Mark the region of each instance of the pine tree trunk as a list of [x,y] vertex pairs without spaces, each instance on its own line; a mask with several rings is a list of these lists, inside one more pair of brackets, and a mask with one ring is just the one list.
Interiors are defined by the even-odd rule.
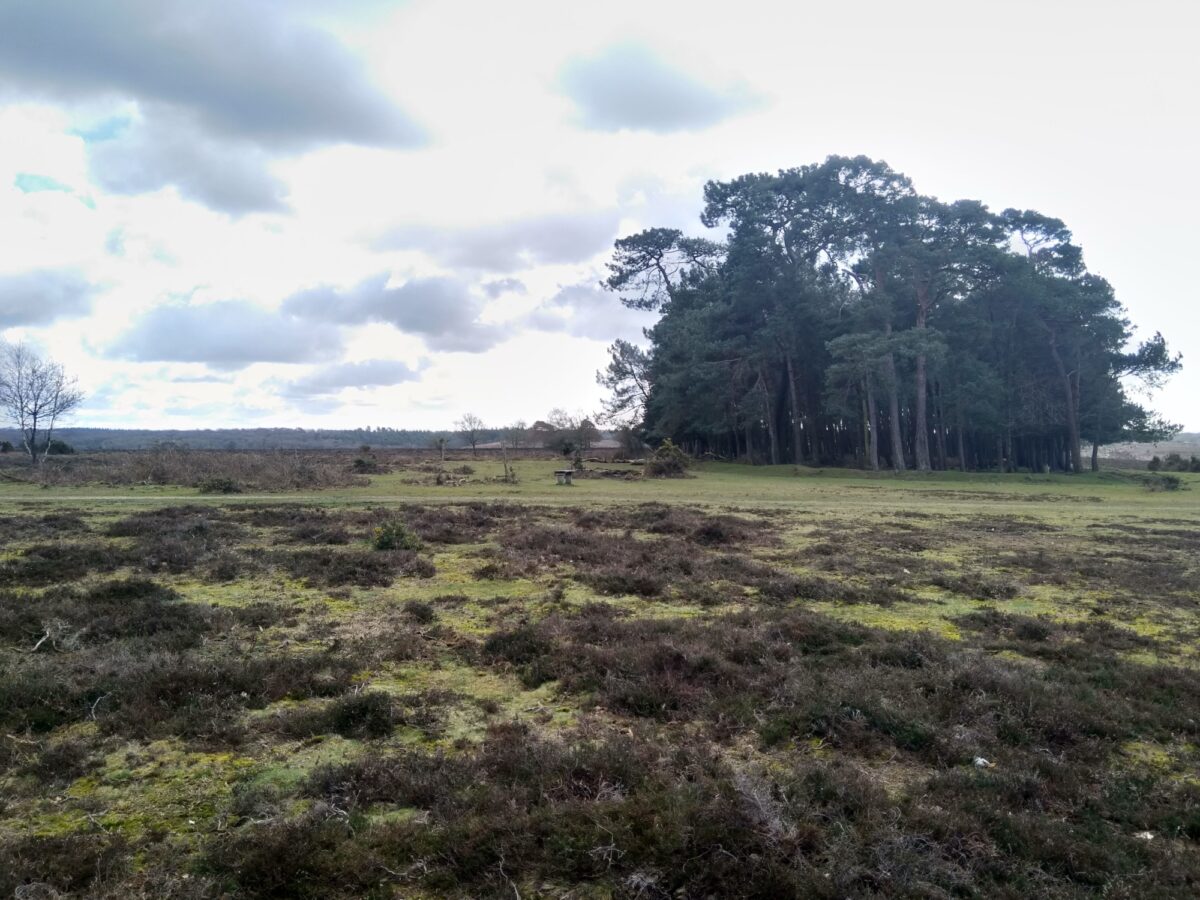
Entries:
[[[884,369],[888,387],[890,444],[893,470],[901,473],[906,468],[900,421],[898,387],[893,354],[888,353],[884,359]],[[889,335],[891,331],[890,324],[887,329]]]
[[[914,431],[914,447],[915,467],[920,471],[927,471],[931,469],[928,434],[927,411],[927,359],[924,352],[919,352],[915,359],[915,380]],[[927,285],[919,284],[917,290],[918,305],[916,323],[916,328],[921,331],[925,331],[929,302]]]
[[786,367],[788,382],[793,440],[793,462],[797,465],[804,465],[803,438],[803,431],[799,399],[792,354],[788,353],[786,357]]
[[939,468],[944,471],[948,468],[947,463],[946,431],[945,414],[940,383],[935,383],[935,393],[937,400],[936,408],[937,424],[937,447],[939,459]]
[[1078,409],[1079,409],[1079,392],[1072,376],[1067,370],[1058,349],[1054,333],[1051,330],[1049,344],[1062,387],[1066,409],[1066,423],[1068,432],[1069,452],[1072,471],[1078,473],[1082,471],[1082,456]]
[[770,397],[766,379],[764,375],[760,369],[759,378],[759,385],[763,403],[764,419],[768,433],[770,460],[771,465],[779,465],[779,449],[773,413],[770,402]]
[[924,354],[918,354],[915,359],[914,387],[915,391],[913,434],[915,468],[919,471],[930,471],[932,467],[930,460],[927,419],[927,362]]
[[957,447],[960,471],[966,472],[968,468],[967,461],[964,436],[965,430],[960,410],[958,410],[956,427]]
[[878,471],[880,467],[879,462],[878,431],[878,412],[874,393],[869,379],[865,379],[864,383],[866,398],[868,429],[868,438],[867,447],[869,464],[872,470]]

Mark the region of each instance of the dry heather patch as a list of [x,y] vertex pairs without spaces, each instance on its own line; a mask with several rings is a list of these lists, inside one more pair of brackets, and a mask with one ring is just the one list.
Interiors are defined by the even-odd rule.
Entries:
[[[0,519],[0,535],[19,535],[0,563],[0,896],[31,890],[98,897],[611,895],[617,897],[827,897],[1189,895],[1200,882],[1200,786],[1190,775],[1200,737],[1200,673],[1172,661],[1194,600],[1194,540],[1174,523],[1123,522],[1109,531],[993,514],[971,523],[919,511],[887,519],[647,504],[587,509],[474,502],[351,508],[282,503],[172,506],[120,515],[29,508]],[[865,627],[830,615],[904,617],[916,610],[952,623],[962,639]],[[1176,632],[1124,628],[1103,597],[1131,598],[1140,580],[1139,608],[1169,611]],[[370,549],[375,527],[399,521],[425,545],[420,552]]]

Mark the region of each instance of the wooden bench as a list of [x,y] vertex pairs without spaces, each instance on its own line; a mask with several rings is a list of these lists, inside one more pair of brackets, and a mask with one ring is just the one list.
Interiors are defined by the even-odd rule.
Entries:
[[572,477],[573,479],[574,469],[564,469],[562,470],[555,470],[556,484],[561,485],[572,486],[573,484]]

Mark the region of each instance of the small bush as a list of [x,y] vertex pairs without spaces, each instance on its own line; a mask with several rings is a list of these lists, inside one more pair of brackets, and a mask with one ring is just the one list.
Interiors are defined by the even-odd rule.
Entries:
[[353,462],[351,466],[351,471],[357,474],[378,474],[384,470],[374,458],[357,457]]
[[1200,472],[1200,457],[1193,455],[1188,459],[1184,459],[1179,453],[1170,453],[1165,460],[1161,460],[1156,456],[1150,462],[1148,469],[1153,472],[1161,471],[1174,472]]
[[403,608],[405,613],[415,621],[424,624],[428,624],[434,621],[436,617],[435,609],[427,602],[416,600],[410,600],[405,603]]
[[1145,489],[1152,492],[1180,490],[1184,484],[1177,474],[1158,474],[1143,477],[1142,482]]
[[686,477],[687,471],[691,464],[691,459],[668,438],[653,453],[644,465],[646,477],[667,478]]
[[270,558],[296,578],[303,578],[310,586],[333,587],[352,585],[364,587],[380,587],[390,585],[396,577],[430,578],[437,573],[433,563],[411,551],[336,550],[322,547],[275,554]]
[[218,494],[223,495],[238,494],[242,492],[240,485],[231,478],[227,477],[216,476],[203,479],[197,483],[198,492],[202,494]]
[[378,526],[373,530],[371,542],[374,549],[380,551],[402,550],[413,551],[422,550],[423,544],[419,536],[404,523],[396,519]]
[[350,738],[378,738],[390,735],[396,724],[396,717],[391,696],[378,690],[352,693],[337,699],[320,709],[301,711],[285,717],[282,729],[285,733],[298,737],[306,737],[330,733]]

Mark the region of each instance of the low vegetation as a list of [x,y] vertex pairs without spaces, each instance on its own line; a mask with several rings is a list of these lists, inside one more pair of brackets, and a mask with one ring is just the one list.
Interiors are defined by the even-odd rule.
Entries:
[[981,479],[859,483],[770,471],[770,495],[788,502],[744,501],[762,476],[701,466],[679,487],[695,500],[670,499],[671,481],[593,483],[614,502],[583,502],[567,487],[540,504],[524,500],[547,471],[481,499],[448,502],[437,484],[406,503],[330,502],[326,494],[259,500],[230,495],[133,505],[86,499],[10,503],[0,528],[0,896],[177,897],[543,896],[710,897],[1191,896],[1200,884],[1200,618],[1200,515],[1187,473],[1178,493],[1149,493],[1126,477],[1061,489]]

